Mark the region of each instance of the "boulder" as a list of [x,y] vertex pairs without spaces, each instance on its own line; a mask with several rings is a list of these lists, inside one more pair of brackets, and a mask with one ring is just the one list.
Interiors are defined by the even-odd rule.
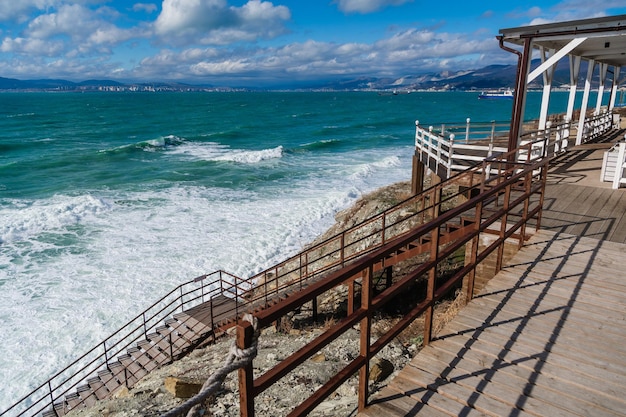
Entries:
[[165,379],[164,383],[166,390],[178,398],[190,398],[199,393],[202,387],[203,383],[189,378],[180,377],[176,377],[170,376]]
[[393,373],[394,369],[394,365],[388,360],[380,358],[374,359],[370,369],[369,379],[374,382],[380,382],[384,380]]

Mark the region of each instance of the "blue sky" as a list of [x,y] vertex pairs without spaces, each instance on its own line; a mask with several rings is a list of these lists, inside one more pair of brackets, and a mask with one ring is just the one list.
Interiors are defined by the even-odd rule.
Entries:
[[136,2],[125,0],[0,0],[0,77],[24,79],[61,78],[77,81],[89,79],[112,79],[122,81],[175,81],[216,85],[249,86],[279,85],[284,83],[364,77],[399,77],[424,73],[473,69],[496,63],[513,63],[513,55],[499,49],[495,37],[500,29],[547,22],[626,14],[626,0],[589,1],[585,0],[519,0],[512,2],[497,0],[429,0],[165,0]]

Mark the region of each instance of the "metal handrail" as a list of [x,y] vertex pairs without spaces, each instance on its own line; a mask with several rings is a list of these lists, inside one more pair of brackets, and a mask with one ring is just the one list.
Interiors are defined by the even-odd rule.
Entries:
[[[527,221],[536,217],[536,227],[539,228],[549,157],[531,161],[531,145],[485,162],[475,171],[481,173],[486,182],[487,164],[500,173],[497,184],[466,202],[413,229],[409,233],[392,240],[386,245],[333,273],[280,304],[255,313],[259,328],[267,327],[280,317],[338,286],[347,285],[357,279],[361,280],[361,304],[315,339],[257,378],[252,375],[252,364],[239,374],[241,401],[247,401],[247,406],[240,409],[241,416],[254,415],[254,398],[355,325],[360,325],[360,353],[312,395],[290,412],[289,416],[299,416],[309,413],[352,375],[359,373],[359,394],[358,407],[361,411],[368,403],[369,360],[422,313],[427,313],[423,343],[428,344],[431,338],[433,309],[435,303],[467,276],[468,280],[466,296],[469,301],[473,294],[473,282],[477,265],[497,250],[496,271],[501,267],[504,241],[512,237],[518,237],[520,247],[525,239]],[[372,291],[374,266],[402,247],[424,236],[430,236],[430,260],[423,262],[393,285],[375,296]],[[428,285],[426,297],[372,344],[371,327],[374,313],[422,277],[427,277]],[[437,267],[456,251],[471,241],[472,246],[464,267],[443,283],[437,283]],[[470,215],[475,221],[462,236],[452,243],[442,245],[439,240],[442,226],[455,219]],[[479,251],[479,237],[500,220],[500,224],[494,231],[496,238],[493,244]],[[242,323],[237,326],[238,340],[245,341],[238,347],[246,349],[251,340],[245,338],[247,324]],[[511,162],[511,155],[516,155],[524,151],[528,158],[520,162]],[[518,215],[521,219],[511,225],[508,220]],[[348,297],[354,299],[355,293],[349,292]]]

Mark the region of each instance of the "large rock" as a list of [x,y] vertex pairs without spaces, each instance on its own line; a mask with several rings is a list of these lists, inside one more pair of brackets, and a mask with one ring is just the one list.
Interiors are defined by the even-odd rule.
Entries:
[[178,398],[190,398],[194,396],[199,393],[202,387],[203,383],[189,378],[180,377],[176,377],[170,376],[165,379],[164,383],[166,390]]
[[380,382],[384,380],[393,373],[394,369],[394,365],[388,360],[380,358],[375,358],[370,368],[370,372],[369,379],[374,382]]

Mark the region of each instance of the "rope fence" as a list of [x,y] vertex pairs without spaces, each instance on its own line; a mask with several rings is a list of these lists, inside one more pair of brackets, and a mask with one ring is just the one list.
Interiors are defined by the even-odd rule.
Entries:
[[187,417],[197,417],[201,416],[200,412],[202,408],[202,404],[221,387],[227,375],[234,371],[251,364],[253,360],[257,355],[259,334],[258,323],[256,318],[250,314],[245,314],[242,319],[252,324],[254,331],[252,338],[252,343],[250,347],[245,349],[240,349],[234,340],[223,366],[210,376],[203,385],[200,392],[177,407],[160,416],[163,417],[177,417],[186,414]]

